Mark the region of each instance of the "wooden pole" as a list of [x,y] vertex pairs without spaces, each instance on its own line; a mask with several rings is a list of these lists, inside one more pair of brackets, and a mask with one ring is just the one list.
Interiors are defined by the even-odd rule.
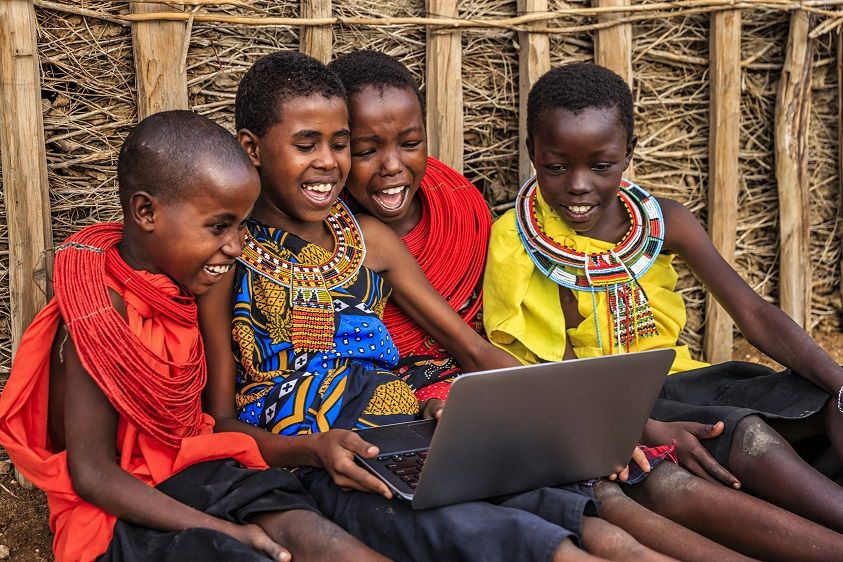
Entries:
[[[463,133],[464,120],[463,113],[461,33],[457,30],[441,31],[434,27],[428,27],[426,56],[427,60],[426,76],[427,88],[427,121],[428,149],[431,154],[449,166],[462,173],[464,140]],[[457,13],[458,0],[427,0],[427,13],[431,16],[456,17]]]
[[[132,23],[133,48],[138,96],[138,120],[160,111],[179,109],[188,109],[188,99],[186,69],[186,58],[189,35],[187,28],[193,24],[190,20],[186,22],[158,21]],[[130,2],[131,12],[137,14],[171,11],[177,11],[164,4],[140,2]]]
[[792,13],[785,59],[778,88],[775,121],[776,178],[779,197],[780,259],[780,307],[806,330],[810,330],[811,302],[811,270],[809,229],[808,140],[811,100],[812,54],[812,41],[808,35],[811,28],[810,14],[801,10],[797,10]]
[[[519,177],[521,185],[535,173],[528,155],[525,142],[527,138],[526,118],[527,114],[527,101],[530,88],[540,77],[550,69],[549,38],[547,34],[521,31],[518,35],[519,47]],[[518,0],[517,7],[519,15],[530,13],[545,12],[549,9],[547,0]]]
[[[594,43],[595,63],[611,70],[623,78],[632,90],[633,84],[632,57],[632,24],[624,23],[601,29],[594,34]],[[630,6],[630,0],[596,0],[595,7],[605,8],[609,7]],[[621,12],[601,15],[598,19],[599,22],[609,22],[621,19],[628,14]],[[623,175],[630,179],[634,178],[633,164],[631,162],[629,167]]]
[[52,236],[44,132],[40,93],[41,89],[34,6],[31,0],[3,0],[0,4],[0,109],[0,152],[2,156],[3,185],[9,238],[9,284],[11,311],[12,353],[14,355],[24,330],[47,301],[47,275],[52,263],[44,257],[46,249],[52,246]]
[[[11,311],[12,352],[13,358],[23,333],[39,310],[45,305],[48,293],[47,279],[52,269],[51,260],[46,260],[46,249],[52,246],[52,235],[43,120],[40,94],[41,90],[34,5],[31,0],[3,0],[0,5],[0,148],[9,243],[9,287]],[[16,468],[17,479],[22,487],[32,490],[33,486]]]
[[[838,182],[839,188],[839,223],[838,238],[843,242],[843,31],[838,29],[836,45],[838,100],[838,172],[839,178]],[[843,297],[843,255],[840,264],[840,280],[839,284],[841,293],[841,297]]]
[[[738,9],[716,13],[711,16],[710,57],[710,73],[711,79],[710,96],[708,221],[709,233],[716,248],[727,261],[734,266],[736,245],[739,172],[741,54],[741,13]],[[722,363],[731,360],[733,340],[733,321],[726,312],[709,293],[706,300],[706,312],[704,346],[707,362]]]
[[[333,26],[301,26],[300,31],[300,51],[313,57],[327,64],[331,59],[333,48]],[[301,0],[301,18],[330,18],[332,14],[332,0]]]

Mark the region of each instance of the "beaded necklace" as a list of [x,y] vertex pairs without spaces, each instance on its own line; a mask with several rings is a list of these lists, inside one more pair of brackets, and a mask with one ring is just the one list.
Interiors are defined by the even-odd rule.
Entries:
[[659,203],[645,190],[625,178],[621,181],[618,196],[628,215],[631,225],[628,231],[614,247],[605,252],[585,253],[559,243],[544,233],[536,215],[536,192],[538,185],[533,177],[523,185],[516,199],[517,227],[522,243],[537,268],[550,279],[561,286],[573,290],[590,292],[599,348],[603,348],[595,293],[604,292],[608,306],[607,324],[612,335],[609,339],[609,353],[630,351],[632,343],[640,338],[658,335],[656,324],[645,292],[638,280],[657,259],[663,243],[664,222]]
[[82,364],[118,412],[156,440],[170,447],[178,447],[183,437],[197,435],[202,426],[201,393],[206,381],[206,366],[202,341],[197,332],[185,363],[174,363],[155,354],[131,330],[112,304],[104,278],[106,274],[123,281],[128,289],[138,295],[155,313],[166,317],[182,327],[193,328],[197,327],[197,309],[193,296],[184,292],[176,295],[166,295],[125,263],[118,253],[117,246],[122,237],[123,226],[117,223],[104,223],[87,227],[56,247],[53,285],[61,313]]
[[343,285],[358,273],[365,257],[365,244],[358,223],[344,203],[336,199],[325,222],[334,239],[334,251],[323,263],[304,263],[294,262],[284,256],[273,246],[260,241],[247,231],[242,253],[238,260],[249,268],[288,289],[290,300],[292,327],[291,339],[296,352],[313,352],[331,350],[334,344],[335,325],[333,300],[330,294],[330,290]]
[[[463,176],[435,159],[429,157],[426,171],[417,194],[422,204],[422,213],[419,223],[402,238],[433,287],[468,324],[474,325],[482,303],[477,291],[482,276],[491,225],[491,217],[488,207],[479,191]],[[388,303],[383,318],[402,356],[431,354],[430,342],[432,338],[396,305]],[[448,355],[444,350],[435,350],[443,356]]]

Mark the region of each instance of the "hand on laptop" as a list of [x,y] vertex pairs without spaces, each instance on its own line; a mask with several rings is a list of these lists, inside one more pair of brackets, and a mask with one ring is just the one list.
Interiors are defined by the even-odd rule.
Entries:
[[420,408],[422,412],[422,419],[434,419],[438,420],[440,419],[445,406],[445,401],[437,398],[431,398],[420,404]]
[[365,458],[372,458],[377,456],[379,452],[377,447],[365,441],[356,433],[348,430],[338,429],[332,429],[325,432],[313,435],[316,437],[313,449],[317,456],[319,463],[330,475],[336,485],[342,488],[374,493],[382,495],[388,499],[392,499],[392,493],[386,484],[363,468],[355,463],[354,458],[355,453]]
[[[646,473],[650,472],[650,464],[644,452],[640,448],[636,446],[633,451],[631,461],[635,463],[641,470]],[[613,473],[608,476],[608,480],[619,480],[624,482],[629,478],[630,468],[629,464],[617,473]]]
[[645,440],[648,445],[661,444],[675,442],[677,446],[676,453],[680,466],[699,477],[738,489],[741,487],[740,480],[719,464],[700,442],[701,439],[715,438],[721,434],[725,426],[724,422],[720,421],[712,425],[708,425],[689,421],[661,422],[650,419],[645,427]]

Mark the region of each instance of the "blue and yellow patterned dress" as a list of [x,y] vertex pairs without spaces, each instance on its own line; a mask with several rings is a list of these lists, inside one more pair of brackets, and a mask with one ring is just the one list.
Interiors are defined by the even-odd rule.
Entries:
[[282,435],[303,435],[335,428],[351,429],[407,421],[418,416],[418,402],[409,386],[390,372],[398,360],[398,352],[381,318],[390,289],[378,274],[362,266],[365,248],[357,223],[342,203],[337,202],[325,224],[334,235],[336,248],[333,253],[283,230],[270,227],[253,219],[248,222],[246,246],[237,266],[233,325],[234,352],[238,363],[236,403],[240,420]]

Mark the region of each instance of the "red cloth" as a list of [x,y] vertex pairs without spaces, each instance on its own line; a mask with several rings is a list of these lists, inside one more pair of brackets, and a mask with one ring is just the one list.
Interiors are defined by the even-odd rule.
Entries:
[[[50,525],[55,535],[53,546],[57,562],[93,560],[107,550],[116,518],[82,499],[75,493],[68,469],[65,451],[52,451],[47,428],[51,348],[60,320],[58,303],[53,299],[37,316],[26,332],[17,351],[10,377],[0,399],[0,440],[18,469],[37,486],[46,492],[50,511]],[[266,468],[254,439],[241,433],[213,433],[213,419],[204,413],[202,419],[200,434],[183,440],[180,449],[170,448],[138,431],[132,421],[121,416],[118,427],[117,447],[120,467],[153,487],[178,472],[198,462],[231,457],[248,468]],[[177,363],[186,359],[185,355],[200,336],[197,326],[185,328],[155,314],[136,295],[126,290],[117,279],[105,279],[106,283],[122,295],[127,307],[128,322],[132,330],[145,345],[159,356]],[[141,273],[163,291],[178,291],[169,277]]]

